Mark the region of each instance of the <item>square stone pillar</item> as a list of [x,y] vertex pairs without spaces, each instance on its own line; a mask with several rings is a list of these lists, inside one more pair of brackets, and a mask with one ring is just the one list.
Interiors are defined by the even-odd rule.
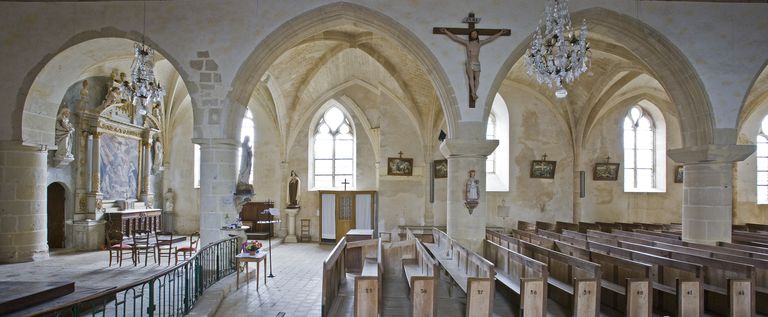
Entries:
[[[486,228],[488,207],[486,193],[486,157],[491,154],[498,145],[498,140],[478,140],[446,139],[440,146],[441,151],[448,161],[447,212],[447,234],[458,241],[467,248],[476,252],[481,253]],[[475,171],[475,178],[479,180],[479,202],[471,213],[465,203],[465,191],[470,169]]]
[[214,242],[227,236],[227,232],[220,229],[226,224],[225,218],[233,222],[237,217],[237,213],[233,195],[236,185],[238,142],[231,139],[196,139],[192,141],[200,146],[200,214],[200,224],[201,246]]
[[733,163],[748,158],[755,150],[755,145],[720,144],[722,145],[711,145],[699,146],[682,149],[670,150],[667,155],[677,162],[684,163],[684,189],[682,210],[683,241],[713,245],[720,241],[731,242],[733,203]]
[[8,142],[0,144],[0,263],[12,263],[25,262],[44,259],[48,258],[47,229],[47,151],[38,147],[30,147]]

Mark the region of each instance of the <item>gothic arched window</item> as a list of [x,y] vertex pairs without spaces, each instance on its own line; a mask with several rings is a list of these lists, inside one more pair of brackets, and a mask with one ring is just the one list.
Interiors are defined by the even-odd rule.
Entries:
[[313,187],[317,189],[342,189],[347,182],[347,189],[355,188],[355,136],[352,121],[341,109],[339,103],[335,103],[325,110],[316,123],[312,143],[312,156]]
[[757,147],[756,155],[757,183],[756,181],[757,189],[757,204],[768,204],[768,115],[761,121],[761,127],[756,139]]
[[[252,113],[249,109],[247,109],[243,118],[241,126],[240,137],[241,137],[240,142],[244,140],[247,135],[250,141],[250,145],[254,154],[255,152],[255,125]],[[249,182],[251,185],[253,182],[253,164],[251,164],[251,169],[250,173]],[[240,158],[242,154],[242,149],[238,148],[238,156],[236,157]],[[240,161],[238,158],[237,164],[237,170],[239,173],[240,167]]]
[[654,116],[649,112],[650,104],[647,108],[636,104],[628,112],[623,121],[624,172],[624,185],[625,191],[634,192],[657,192],[665,190],[664,178],[665,162],[665,141],[663,119],[655,120]]

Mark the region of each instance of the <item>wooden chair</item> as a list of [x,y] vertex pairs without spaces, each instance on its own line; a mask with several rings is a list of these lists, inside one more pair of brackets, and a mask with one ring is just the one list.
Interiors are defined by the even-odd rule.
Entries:
[[300,237],[299,237],[301,242],[310,241],[311,241],[310,228],[310,219],[301,219],[300,222],[301,222],[300,231]]
[[187,256],[187,252],[188,254],[189,252],[190,258],[192,254],[196,252],[197,245],[199,241],[200,237],[200,236],[199,232],[195,232],[190,235],[189,240],[190,243],[189,246],[178,247],[176,250],[176,263],[178,263],[178,254],[182,252],[183,258],[183,260],[186,260]]
[[152,232],[148,231],[141,230],[137,230],[133,232],[133,249],[136,256],[137,262],[141,262],[140,261],[141,254],[144,254],[144,266],[148,265],[147,264],[148,256],[151,253],[153,257],[153,261],[157,262],[156,249],[155,243],[151,241]]
[[130,255],[135,266],[136,264],[136,260],[134,250],[132,246],[123,242],[123,235],[121,231],[117,230],[107,230],[105,237],[106,239],[106,246],[110,256],[109,261],[109,266],[111,266],[113,257],[116,257],[116,260],[120,267],[122,265],[122,261],[127,250]]
[[160,265],[162,257],[168,257],[168,265],[170,265],[170,261],[171,257],[177,253],[177,248],[173,244],[173,233],[169,232],[155,232],[156,242],[155,246],[157,251],[158,260],[157,258],[158,265]]

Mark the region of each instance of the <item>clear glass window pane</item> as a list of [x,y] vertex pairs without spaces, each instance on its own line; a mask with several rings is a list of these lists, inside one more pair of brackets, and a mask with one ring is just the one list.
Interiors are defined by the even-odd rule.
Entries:
[[625,150],[624,154],[624,158],[625,168],[634,168],[635,166],[635,160],[634,155],[635,155],[633,150]]
[[335,163],[335,174],[346,174],[351,175],[353,172],[353,164],[352,160],[336,160]]
[[654,132],[649,130],[638,130],[637,133],[637,141],[636,148],[641,149],[653,149],[654,147]]
[[653,150],[636,150],[637,154],[637,161],[636,163],[638,168],[647,168],[651,169],[653,168],[654,160],[654,155]]
[[335,140],[336,148],[336,159],[349,159],[353,158],[354,154],[354,146],[352,140]]
[[486,173],[490,174],[495,173],[495,161],[489,157],[486,162]]
[[758,143],[756,153],[757,151],[757,157],[768,157],[768,144],[764,143]]
[[332,176],[322,176],[316,175],[315,178],[315,187],[320,188],[331,188],[333,187],[333,183]]
[[344,115],[342,111],[336,107],[332,107],[325,113],[324,118],[325,121],[328,125],[332,131],[336,131],[344,120]]
[[316,175],[332,175],[333,173],[333,160],[316,160],[315,163],[314,170]]
[[650,189],[654,187],[653,184],[653,175],[652,170],[648,169],[638,169],[637,172],[637,188]]
[[194,144],[193,147],[193,160],[194,162],[193,181],[195,189],[200,187],[200,168],[201,164],[200,157],[200,147],[198,144]]
[[627,168],[626,170],[625,168],[624,179],[625,183],[630,185],[630,187],[635,188],[636,188],[635,183],[635,171],[636,170]]
[[760,185],[768,185],[768,172],[757,172],[757,184]]
[[333,159],[333,139],[316,139],[315,142],[314,152],[315,158],[328,159]]
[[757,171],[768,171],[768,158],[762,157],[758,157],[756,161],[757,161]]
[[757,203],[760,204],[768,204],[768,186],[757,185]]
[[624,133],[624,144],[623,144],[625,149],[632,149],[635,147],[635,143],[634,139],[635,139],[634,131],[630,130],[625,130]]

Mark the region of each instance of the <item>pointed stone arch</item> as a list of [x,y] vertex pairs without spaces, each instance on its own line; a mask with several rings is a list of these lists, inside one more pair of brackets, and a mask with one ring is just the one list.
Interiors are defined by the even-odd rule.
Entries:
[[[424,68],[440,101],[446,119],[449,132],[454,131],[460,118],[460,114],[455,96],[448,79],[447,75],[434,54],[409,30],[392,18],[372,9],[359,5],[343,2],[338,2],[319,7],[306,12],[286,22],[278,27],[263,40],[259,44],[237,71],[228,99],[231,105],[245,105],[262,76],[283,53],[305,41],[309,37],[333,28],[349,24],[354,24],[364,26],[381,33],[388,37],[401,46]],[[233,122],[236,113],[229,111],[229,122]]]
[[[38,146],[49,146],[54,144],[53,129],[56,116],[62,98],[70,85],[82,79],[81,75],[86,68],[101,62],[85,56],[79,64],[72,62],[72,58],[86,50],[99,41],[111,40],[141,42],[143,38],[141,34],[136,32],[128,32],[112,28],[107,28],[97,31],[88,31],[75,35],[63,44],[59,50],[46,56],[31,70],[27,73],[16,99],[16,107],[13,113],[13,139],[20,140],[22,144]],[[179,62],[165,50],[147,37],[144,42],[163,56],[179,74],[187,87],[190,94],[197,90],[196,85],[191,81]]]
[[[666,91],[680,116],[684,147],[710,144],[713,140],[714,119],[710,99],[698,74],[686,56],[666,37],[646,24],[632,17],[603,8],[590,8],[572,13],[572,18],[575,22],[586,18],[590,33],[597,34],[625,47],[636,56],[643,58],[637,58],[649,72],[652,77],[656,78]],[[533,36],[529,35],[509,56],[497,74],[491,86],[491,92],[497,91],[514,64],[523,57]],[[486,121],[491,109],[485,109],[484,117]]]

